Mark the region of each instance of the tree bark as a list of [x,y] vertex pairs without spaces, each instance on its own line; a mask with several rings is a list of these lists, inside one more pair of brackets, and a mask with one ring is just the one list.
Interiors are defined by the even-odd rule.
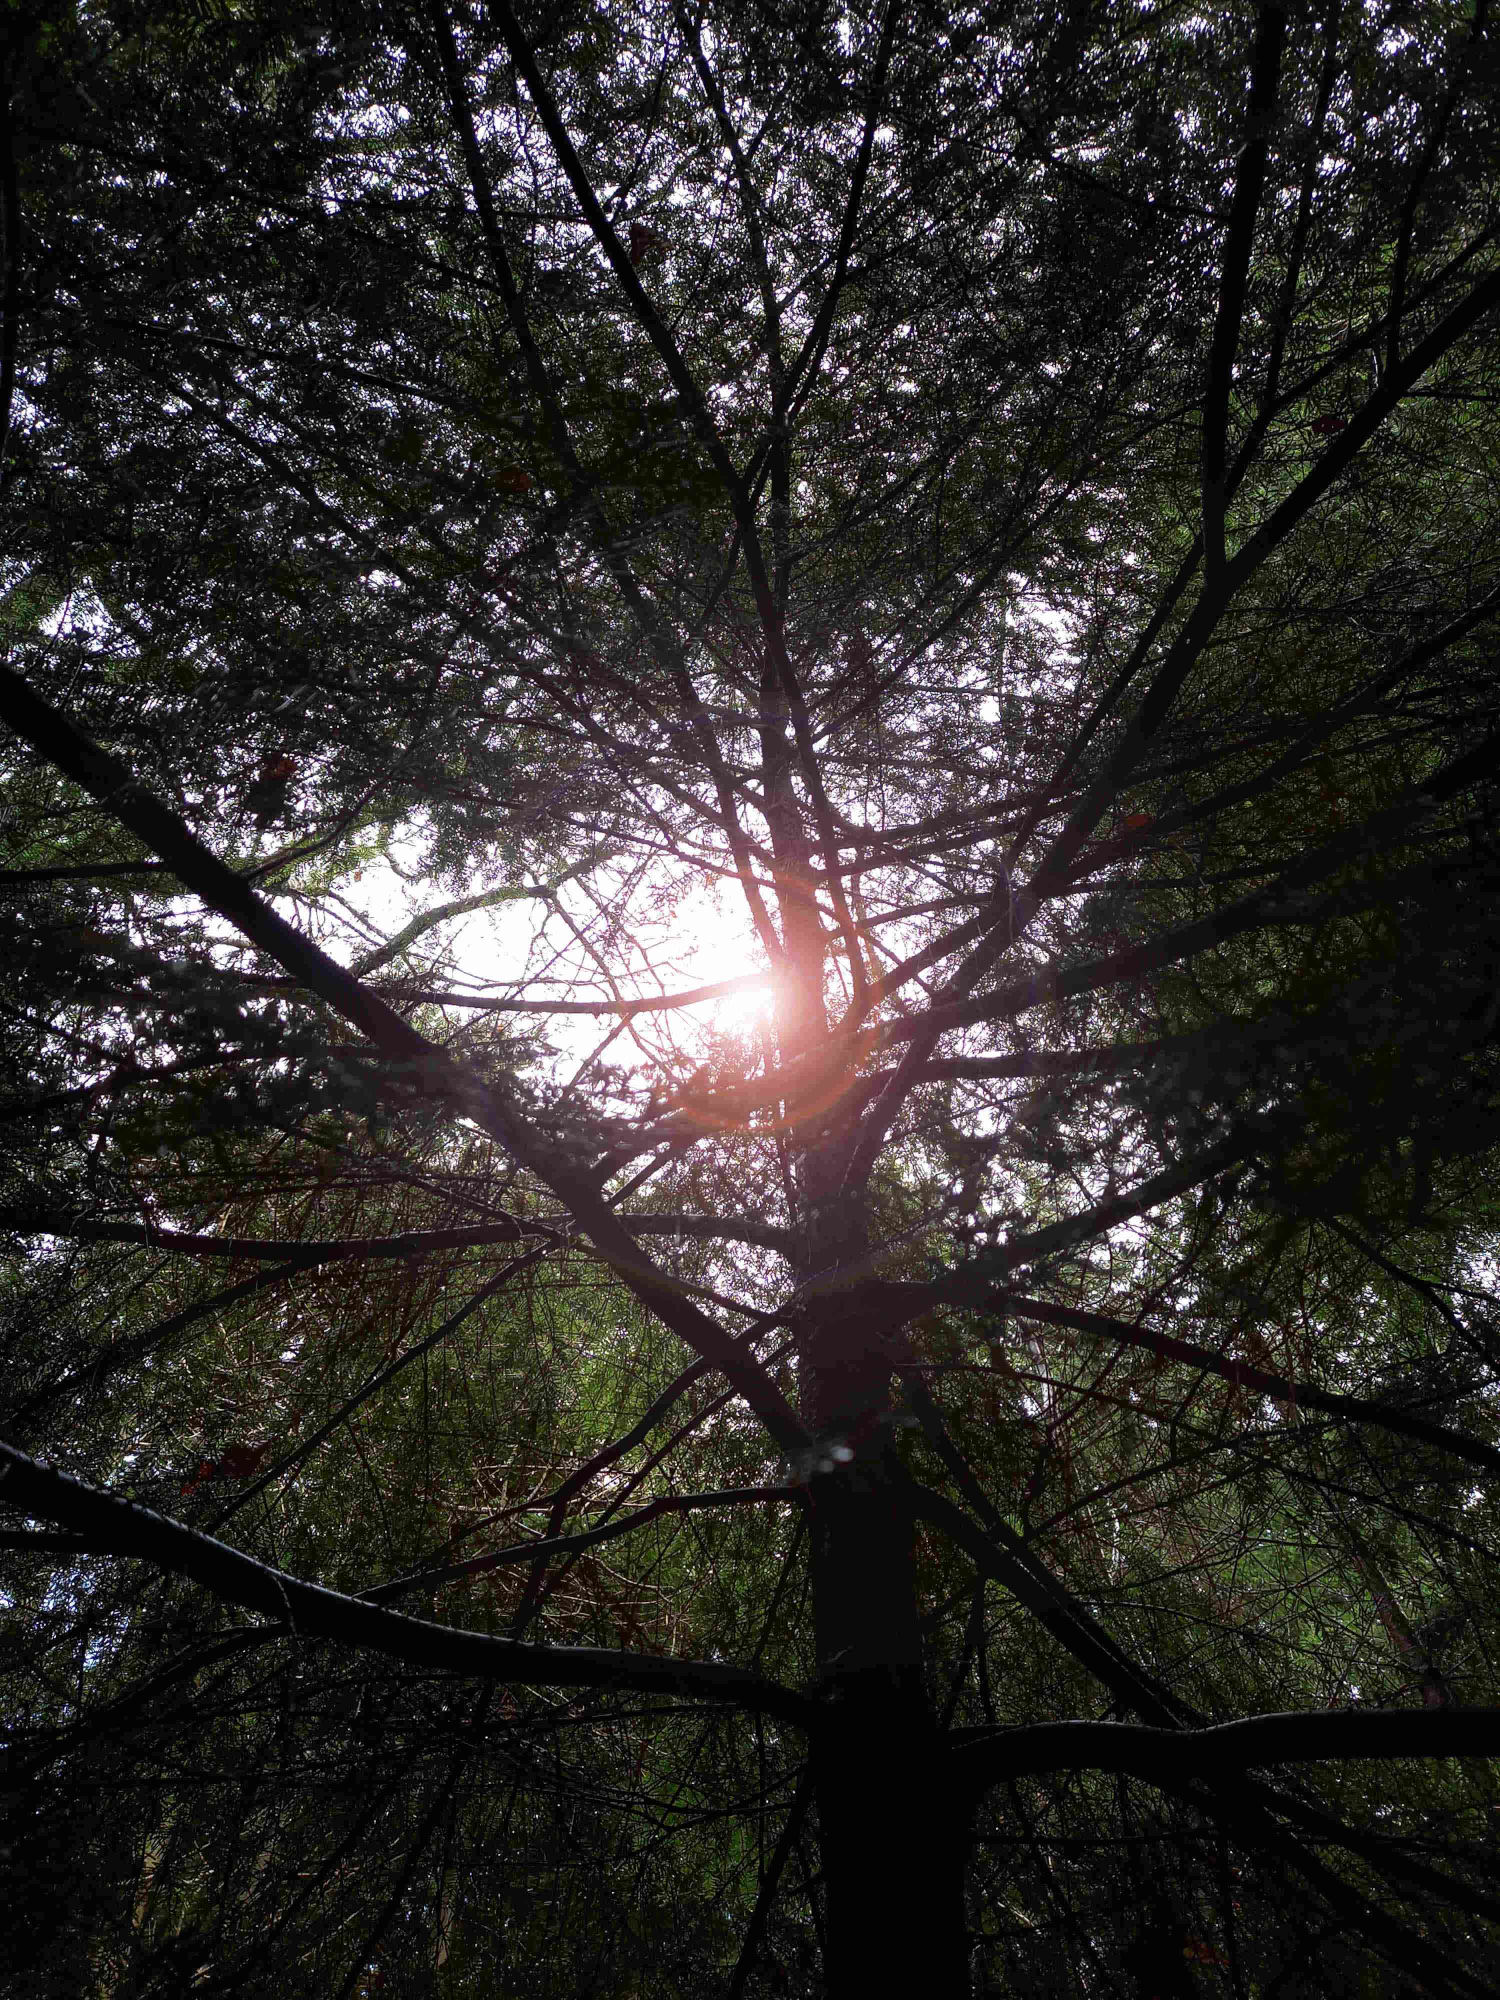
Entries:
[[[802,1313],[798,1337],[799,1414],[815,1440],[807,1481],[811,1503],[811,1579],[819,1687],[826,1720],[815,1734],[812,1767],[826,1911],[825,1990],[831,2000],[863,2000],[913,1989],[936,2000],[959,2000],[971,1991],[963,1883],[972,1803],[954,1784],[923,1682],[912,1513],[895,1462],[888,1355],[867,1305],[834,1292]],[[785,956],[778,985],[778,1036],[783,1064],[816,1052],[828,1039],[823,984],[826,943],[812,880],[812,849],[793,786],[786,699],[768,651],[761,691],[762,776],[773,848]],[[863,1186],[847,1186],[845,1151],[834,1133],[804,1149],[793,1170],[802,1209],[797,1273],[802,1280],[854,1263],[869,1246],[868,1205]]]
[[831,2000],[852,2000],[909,1990],[946,1999],[970,1993],[969,1948],[963,1893],[970,1807],[951,1781],[921,1677],[911,1523],[877,1453],[814,1479],[813,1585],[816,1632],[826,1717],[815,1754],[814,1777],[826,1903],[826,1990]]
[[[822,1451],[808,1483],[812,1502],[812,1600],[821,1692],[826,1710],[813,1764],[818,1826],[824,1868],[829,2000],[868,2000],[920,1984],[921,1992],[946,2000],[970,1993],[969,1945],[963,1895],[971,1805],[954,1784],[923,1681],[913,1521],[902,1483],[895,1478],[889,1361],[869,1319],[830,1299],[807,1322],[802,1343],[802,1412]],[[836,1251],[831,1238],[859,1233],[847,1211],[839,1228],[839,1199],[821,1184],[817,1158],[807,1160],[813,1250],[821,1259]],[[837,1253],[847,1256],[854,1245],[837,1242]]]

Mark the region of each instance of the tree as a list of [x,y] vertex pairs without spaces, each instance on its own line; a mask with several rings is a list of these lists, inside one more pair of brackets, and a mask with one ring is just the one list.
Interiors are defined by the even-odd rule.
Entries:
[[5,47],[3,454],[8,893],[4,1530],[22,1991],[870,1993],[917,1957],[935,1993],[1492,1991],[1495,1696],[1497,909],[1494,54],[1486,9],[1081,6],[833,12],[697,5],[137,9],[120,4],[14,14]]

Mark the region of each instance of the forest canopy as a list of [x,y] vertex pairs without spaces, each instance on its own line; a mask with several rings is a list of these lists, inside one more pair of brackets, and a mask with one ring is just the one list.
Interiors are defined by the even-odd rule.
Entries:
[[892,1993],[911,1965],[934,1996],[1477,1995],[1500,1993],[1500,1311],[1500,428],[1500,50],[1486,0],[1027,0],[827,6],[808,0],[15,1],[0,25],[0,1719],[14,1994],[725,2000]]

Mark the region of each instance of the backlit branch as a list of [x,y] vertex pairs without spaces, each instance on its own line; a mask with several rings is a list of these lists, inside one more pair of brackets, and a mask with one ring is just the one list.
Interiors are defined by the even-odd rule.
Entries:
[[672,1692],[725,1703],[806,1726],[816,1721],[815,1704],[759,1675],[715,1662],[679,1661],[612,1650],[535,1645],[436,1625],[304,1581],[128,1500],[90,1486],[0,1443],[0,1503],[74,1530],[94,1551],[140,1559],[201,1584],[222,1602],[239,1604],[284,1625],[291,1636],[349,1644],[438,1672],[503,1683]]
[[0,667],[0,718],[111,811],[134,834],[168,861],[184,885],[365,1034],[384,1056],[413,1072],[420,1088],[447,1103],[452,1115],[467,1115],[557,1194],[637,1299],[730,1378],[784,1451],[806,1448],[808,1434],[784,1397],[735,1343],[660,1272],[612,1211],[592,1178],[530,1125],[499,1093],[430,1042],[357,979],[292,927],[214,855],[111,754],[92,742],[9,668]]

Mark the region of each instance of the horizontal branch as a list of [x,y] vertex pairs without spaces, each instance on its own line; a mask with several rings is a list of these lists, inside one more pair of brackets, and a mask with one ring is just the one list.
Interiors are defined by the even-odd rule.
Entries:
[[598,1544],[624,1536],[663,1516],[717,1507],[738,1506],[763,1502],[805,1502],[805,1490],[799,1487],[759,1487],[659,1497],[631,1513],[579,1531],[532,1540],[453,1563],[399,1577],[360,1593],[365,1602],[386,1603],[400,1596],[483,1575],[501,1567],[561,1555],[573,1555]]
[[[1248,1765],[1275,1761],[1272,1741],[1249,1742],[1238,1762],[1175,1755],[1174,1744],[1211,1741],[1223,1725],[1205,1725],[1194,1711],[1172,1697],[1121,1651],[1108,1633],[1052,1579],[1032,1573],[945,1496],[912,1482],[912,1510],[963,1549],[981,1573],[1000,1583],[1085,1667],[1125,1704],[1148,1717],[1146,1725],[1126,1725],[1113,1763],[1105,1761],[1105,1746],[1116,1739],[1049,1738],[1049,1731],[1109,1727],[1090,1724],[1033,1725],[1009,1732],[958,1731],[949,1740],[959,1781],[970,1784],[976,1797],[992,1784],[1028,1771],[1087,1768],[1134,1771],[1125,1759],[1134,1743],[1148,1781],[1197,1797],[1238,1839],[1281,1856],[1355,1924],[1406,1963],[1419,1951],[1431,1960],[1433,1972],[1451,1975],[1455,1969],[1354,1890],[1280,1822],[1290,1818],[1319,1840],[1345,1846],[1389,1870],[1398,1859],[1372,1853],[1369,1840],[1329,1813],[1283,1793],[1273,1781],[1244,1774]],[[1402,1755],[1487,1754],[1500,1745],[1500,1726],[1476,1749],[1441,1748],[1437,1734],[1422,1739],[1428,1746]],[[1032,1738],[1036,1763],[1008,1762],[1000,1744]],[[1477,1900],[1459,1883],[1451,1891],[1454,1902],[1469,1908]],[[1459,1974],[1460,1989],[1482,1994],[1490,1989]],[[1424,1866],[1417,1871],[1426,1886],[1444,1891]],[[1476,1711],[1409,1711],[1422,1718]],[[1319,1725],[1337,1719],[1332,1711],[1317,1715]],[[1478,1711],[1500,1719],[1500,1710]]]
[[165,863],[148,859],[136,861],[102,862],[88,865],[60,865],[35,869],[0,869],[0,887],[30,887],[41,883],[149,876],[165,872]]
[[552,1235],[543,1225],[512,1220],[451,1229],[401,1232],[390,1236],[300,1241],[225,1236],[163,1229],[153,1224],[95,1218],[69,1213],[51,1213],[10,1209],[0,1212],[0,1231],[139,1245],[188,1256],[250,1262],[280,1262],[296,1270],[337,1261],[409,1259],[449,1251],[516,1243],[531,1237]]
[[222,1602],[239,1604],[285,1624],[291,1635],[357,1646],[431,1670],[502,1683],[600,1688],[630,1688],[702,1697],[807,1727],[818,1717],[814,1702],[760,1675],[715,1661],[684,1661],[603,1649],[536,1645],[448,1627],[379,1608],[369,1602],[304,1581],[127,1499],[90,1486],[0,1442],[0,1500],[32,1518],[55,1523],[80,1535],[94,1551],[140,1559],[200,1584]]
[[789,1229],[748,1216],[720,1215],[694,1215],[677,1213],[649,1214],[626,1212],[621,1217],[636,1235],[675,1238],[686,1241],[733,1241],[773,1250],[790,1257],[795,1239]]
[[951,1735],[951,1755],[961,1763],[964,1780],[979,1789],[1016,1777],[1054,1771],[1090,1769],[1131,1775],[1175,1789],[1208,1782],[1262,1765],[1328,1760],[1493,1757],[1500,1755],[1500,1707],[1451,1707],[1446,1709],[1322,1710],[1266,1714],[1202,1728],[1172,1729],[1137,1724],[1084,1720],[1052,1722],[1001,1730],[958,1730]]
[[[386,998],[406,1004],[427,1004],[493,1013],[524,1013],[632,1019],[640,1015],[675,1010],[763,987],[773,980],[770,971],[745,974],[669,994],[628,998],[600,998],[596,1000],[529,999],[462,993],[446,989],[414,988],[399,983],[378,989]],[[303,986],[300,980],[248,973],[241,975],[247,983],[269,990],[291,992]]]
[[[537,1220],[514,1220],[444,1229],[406,1231],[387,1236],[299,1241],[229,1236],[166,1229],[154,1224],[87,1217],[73,1213],[13,1209],[0,1210],[0,1232],[139,1245],[178,1255],[232,1261],[281,1263],[293,1271],[341,1261],[408,1260],[443,1253],[519,1243],[531,1239],[561,1242],[556,1230]],[[695,1240],[729,1240],[785,1252],[790,1244],[789,1231],[753,1218],[621,1213],[621,1220],[637,1234]]]

